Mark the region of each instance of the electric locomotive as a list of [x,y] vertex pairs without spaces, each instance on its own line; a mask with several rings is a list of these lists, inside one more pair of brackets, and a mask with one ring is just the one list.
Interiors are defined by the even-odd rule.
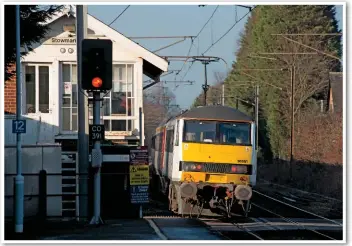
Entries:
[[250,209],[250,200],[252,196],[252,188],[256,183],[257,164],[256,141],[256,123],[251,117],[236,109],[230,107],[218,106],[201,106],[184,112],[161,123],[156,130],[152,140],[151,156],[152,184],[151,190],[157,191],[167,195],[169,203],[169,209],[177,214],[184,215],[193,214],[214,216],[224,212],[230,217],[235,207],[240,208],[246,217]]

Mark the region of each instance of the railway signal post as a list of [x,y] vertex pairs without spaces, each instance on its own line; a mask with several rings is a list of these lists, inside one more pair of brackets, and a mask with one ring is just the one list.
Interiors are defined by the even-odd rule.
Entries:
[[100,124],[100,102],[103,100],[100,96],[101,93],[111,90],[112,86],[112,41],[104,39],[101,40],[97,39],[84,39],[82,43],[82,89],[93,93],[93,101],[94,105],[93,110],[93,124],[90,128],[90,138],[94,143],[94,148],[92,149],[91,158],[92,167],[95,168],[94,181],[94,215],[89,224],[102,224],[103,222],[100,216],[100,197],[101,189],[100,170],[102,163],[103,156],[101,150],[100,142],[104,139],[104,134],[105,130],[103,125]]
[[[89,166],[89,153],[88,130],[88,101],[83,92],[82,87],[82,40],[87,36],[88,24],[87,16],[88,10],[88,5],[76,5],[76,25],[77,29],[76,33],[77,39],[76,46],[77,44],[77,75],[78,89],[79,93],[77,94],[78,104],[78,139],[77,144],[79,169],[79,173],[87,173]],[[81,196],[79,199],[79,216],[84,217],[88,215],[88,201],[85,197]],[[79,183],[79,194],[88,194],[88,182],[86,179],[80,178]]]

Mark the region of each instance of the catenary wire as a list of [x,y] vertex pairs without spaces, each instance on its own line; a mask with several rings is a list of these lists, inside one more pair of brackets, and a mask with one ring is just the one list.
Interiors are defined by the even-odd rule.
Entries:
[[205,53],[207,52],[216,44],[231,31],[236,25],[250,13],[257,7],[255,6],[242,17],[231,26],[221,37],[206,49],[202,54],[204,56]]
[[111,26],[124,12],[131,6],[129,4],[115,19],[107,26]]

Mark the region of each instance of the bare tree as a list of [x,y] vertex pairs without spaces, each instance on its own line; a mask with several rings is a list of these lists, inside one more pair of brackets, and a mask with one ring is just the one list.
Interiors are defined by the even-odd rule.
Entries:
[[144,99],[143,101],[145,118],[144,119],[146,140],[147,145],[150,146],[152,137],[156,129],[165,119],[178,114],[182,112],[176,103],[175,96],[169,89],[169,88],[162,85],[156,85],[147,90],[144,94]]

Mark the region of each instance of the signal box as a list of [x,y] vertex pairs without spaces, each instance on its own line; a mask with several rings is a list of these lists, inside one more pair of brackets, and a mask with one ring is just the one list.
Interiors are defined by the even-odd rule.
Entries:
[[112,64],[113,66],[112,57],[112,41],[104,39],[84,39],[82,42],[82,89],[89,91],[104,91],[111,90],[112,86]]

